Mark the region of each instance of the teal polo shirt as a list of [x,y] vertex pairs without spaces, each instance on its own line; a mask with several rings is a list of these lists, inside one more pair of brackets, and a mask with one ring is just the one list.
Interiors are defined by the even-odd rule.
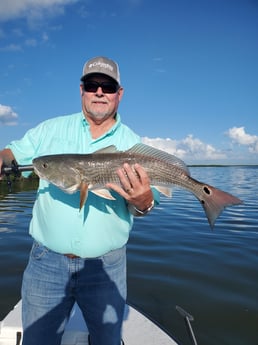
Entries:
[[[112,192],[116,200],[107,200],[89,192],[87,200],[83,208],[79,211],[80,193],[68,194],[44,180],[40,179],[39,185],[30,223],[30,233],[33,238],[55,252],[62,253],[71,253],[83,257],[98,257],[110,251],[121,247],[126,244],[133,224],[133,217],[129,212],[125,201],[119,194]],[[118,113],[115,125],[104,135],[96,139],[92,139],[88,124],[82,112],[74,114],[59,117],[44,121],[36,127],[28,131],[21,140],[11,142],[7,147],[12,150],[18,164],[31,164],[34,158],[40,156],[48,154],[73,153],[91,153],[113,144],[121,151],[127,150],[140,141],[140,137],[122,123]]]

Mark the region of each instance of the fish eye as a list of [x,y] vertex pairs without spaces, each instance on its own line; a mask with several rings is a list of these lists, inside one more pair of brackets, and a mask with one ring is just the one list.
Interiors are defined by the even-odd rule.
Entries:
[[48,169],[48,164],[47,163],[43,163],[42,166],[42,167],[46,169],[47,167]]

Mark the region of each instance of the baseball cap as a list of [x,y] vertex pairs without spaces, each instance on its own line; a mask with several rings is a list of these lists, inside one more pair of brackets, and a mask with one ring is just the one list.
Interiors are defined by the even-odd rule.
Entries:
[[114,61],[106,57],[99,56],[91,59],[87,61],[84,65],[83,70],[83,74],[81,78],[81,82],[82,81],[88,76],[95,73],[98,73],[106,75],[112,78],[113,79],[120,85],[120,75],[119,68],[118,64]]

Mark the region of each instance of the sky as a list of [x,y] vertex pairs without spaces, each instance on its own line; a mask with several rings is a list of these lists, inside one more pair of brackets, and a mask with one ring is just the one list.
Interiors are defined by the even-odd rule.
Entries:
[[23,136],[26,131],[44,120],[57,116],[75,113],[81,110],[79,85],[84,61],[96,56],[106,56],[118,62],[121,74],[121,83],[125,90],[119,109],[123,122],[140,135],[145,143],[169,152],[184,160],[188,164],[258,164],[258,0],[114,0],[104,1],[82,0],[0,0],[0,148]]

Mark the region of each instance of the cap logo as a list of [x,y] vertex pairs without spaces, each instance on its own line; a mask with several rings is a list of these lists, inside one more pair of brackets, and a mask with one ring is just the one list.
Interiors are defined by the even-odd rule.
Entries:
[[99,62],[94,62],[89,64],[88,68],[90,69],[94,67],[99,66],[101,68],[108,69],[112,72],[113,71],[113,67],[110,65],[109,64],[98,61]]
[[81,81],[83,81],[88,75],[93,74],[103,74],[113,79],[119,84],[120,84],[120,77],[119,68],[116,62],[108,58],[104,57],[98,56],[86,62],[83,67],[83,76],[81,77]]

